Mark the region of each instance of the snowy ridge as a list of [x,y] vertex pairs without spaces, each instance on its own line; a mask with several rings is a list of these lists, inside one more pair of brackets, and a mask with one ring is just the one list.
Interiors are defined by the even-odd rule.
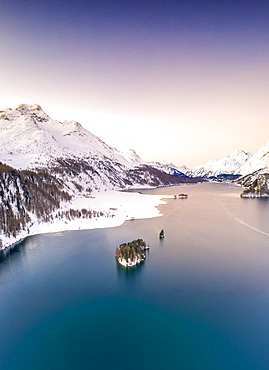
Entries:
[[138,155],[134,149],[130,149],[126,151],[120,151],[116,149],[114,149],[115,151],[129,162],[135,165],[139,165],[138,166],[142,164],[146,164],[146,162],[141,159],[139,155]]
[[162,164],[158,162],[149,162],[151,163],[147,163],[154,168],[164,172],[173,176],[188,177],[187,172],[189,172],[189,169],[185,166],[178,167],[172,163],[168,164]]
[[22,104],[16,109],[6,109],[0,116],[0,128],[1,142],[0,155],[1,161],[10,165],[18,169],[34,168],[45,165],[56,158],[63,157],[68,157],[72,158],[77,157],[87,158],[97,156],[106,157],[114,161],[127,165],[127,161],[110,147],[97,137],[82,127],[78,122],[72,121],[66,121],[60,122],[53,120],[43,111],[39,105],[32,105]]
[[220,159],[211,159],[207,162],[205,164],[196,166],[192,169],[191,173],[193,176],[210,177],[216,177],[221,174],[229,174],[234,175],[239,174],[240,168],[251,158],[251,154],[242,150],[234,150],[231,154]]
[[132,163],[137,166],[141,165],[142,164],[154,168],[170,175],[175,176],[188,177],[186,172],[191,171],[185,166],[178,167],[172,163],[168,164],[162,164],[159,162],[147,162],[142,159],[141,158],[133,149],[129,149],[129,150],[125,152],[119,151],[117,149],[117,153],[118,153],[124,157],[127,161]]

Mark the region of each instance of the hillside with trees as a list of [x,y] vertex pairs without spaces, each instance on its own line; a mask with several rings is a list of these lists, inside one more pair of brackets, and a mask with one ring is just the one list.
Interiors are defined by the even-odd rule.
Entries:
[[11,236],[16,237],[21,230],[26,230],[33,216],[44,222],[48,222],[51,218],[51,213],[59,208],[61,201],[67,201],[72,198],[67,192],[63,190],[64,187],[61,181],[44,172],[37,173],[33,171],[19,171],[0,162],[0,213],[1,233],[9,237]]

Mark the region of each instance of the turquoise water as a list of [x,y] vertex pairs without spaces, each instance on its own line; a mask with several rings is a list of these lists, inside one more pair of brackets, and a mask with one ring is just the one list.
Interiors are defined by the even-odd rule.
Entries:
[[[189,198],[185,200],[169,199],[166,205],[159,207],[164,216],[152,219],[130,221],[119,227],[114,228],[43,235],[28,238],[20,247],[0,262],[0,369],[214,369],[269,369],[269,237],[268,232],[269,210],[267,201],[239,198],[240,189],[221,184],[201,184],[152,190],[146,192],[164,194],[189,193]],[[140,237],[149,243],[151,248],[143,265],[127,270],[117,265],[114,255],[115,248],[121,243]],[[160,241],[157,234],[163,227],[167,236]]]

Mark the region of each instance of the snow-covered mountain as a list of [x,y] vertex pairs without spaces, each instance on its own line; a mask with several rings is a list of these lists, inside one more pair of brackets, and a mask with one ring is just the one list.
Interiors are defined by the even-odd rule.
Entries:
[[180,177],[169,174],[145,162],[132,150],[124,154],[109,146],[100,139],[85,129],[78,123],[74,121],[59,122],[50,118],[38,105],[21,104],[17,109],[10,109],[0,112],[0,161],[18,170],[32,170],[36,171],[45,170],[57,178],[63,180],[69,191],[76,193],[78,189],[82,192],[109,189],[121,189],[132,186],[155,186],[181,183]]
[[236,175],[243,176],[253,174],[254,177],[265,173],[269,173],[269,141],[261,147],[253,156],[251,153],[241,150],[235,150],[230,154],[220,159],[211,159],[204,164],[199,165],[194,167],[191,171],[187,171],[186,174],[190,176],[195,176],[199,177],[212,178],[212,177],[219,178],[228,176],[232,177]]
[[149,162],[151,163],[147,163],[154,168],[166,173],[174,176],[185,177],[189,177],[186,173],[190,170],[185,166],[183,166],[179,167],[173,164],[174,163],[166,164],[162,164],[158,162]]
[[269,141],[267,141],[253,156],[240,167],[239,172],[242,175],[246,175],[255,172],[259,170],[261,174],[262,173],[269,172]]
[[184,177],[189,177],[186,173],[190,170],[185,166],[178,167],[172,163],[168,164],[162,164],[159,162],[147,162],[142,159],[141,158],[136,152],[134,149],[128,149],[130,150],[124,152],[119,150],[115,149],[118,154],[124,157],[127,161],[139,166],[140,165],[144,165],[149,166],[167,174],[169,174],[173,176]]
[[269,197],[269,141],[261,147],[239,170],[241,177],[234,182],[239,185],[241,185],[244,189],[241,197]]
[[31,168],[31,169],[46,165],[57,158],[64,157],[72,158],[77,157],[84,158],[105,157],[128,166],[128,162],[114,150],[97,137],[82,127],[78,122],[72,121],[66,121],[60,122],[53,120],[43,111],[39,105],[31,105],[23,104],[15,109],[8,109],[0,113],[0,134],[1,140],[0,155],[1,161],[11,165],[16,168],[20,169]]
[[130,149],[126,151],[120,151],[114,148],[115,151],[129,162],[136,165],[146,164],[146,162],[141,159],[139,155],[138,155],[134,149]]
[[227,156],[220,159],[211,159],[204,164],[199,165],[194,167],[191,172],[192,176],[211,177],[217,177],[222,174],[229,175],[235,175],[239,174],[240,168],[251,158],[251,154],[242,150],[235,150]]

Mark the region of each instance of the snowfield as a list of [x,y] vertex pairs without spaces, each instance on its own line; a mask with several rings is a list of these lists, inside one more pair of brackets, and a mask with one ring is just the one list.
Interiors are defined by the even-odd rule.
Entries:
[[31,225],[29,231],[23,231],[15,238],[1,235],[3,245],[2,249],[10,247],[25,237],[43,233],[52,233],[64,231],[114,227],[121,225],[127,220],[149,218],[161,216],[161,214],[157,208],[160,204],[167,204],[162,198],[170,198],[166,195],[147,195],[138,193],[115,191],[106,191],[93,193],[89,198],[82,197],[78,197],[69,202],[63,202],[61,209],[55,212],[68,210],[71,208],[80,210],[83,208],[101,212],[105,215],[92,218],[77,218],[70,220],[64,217],[63,219],[56,219],[52,222],[42,222],[33,216]]

